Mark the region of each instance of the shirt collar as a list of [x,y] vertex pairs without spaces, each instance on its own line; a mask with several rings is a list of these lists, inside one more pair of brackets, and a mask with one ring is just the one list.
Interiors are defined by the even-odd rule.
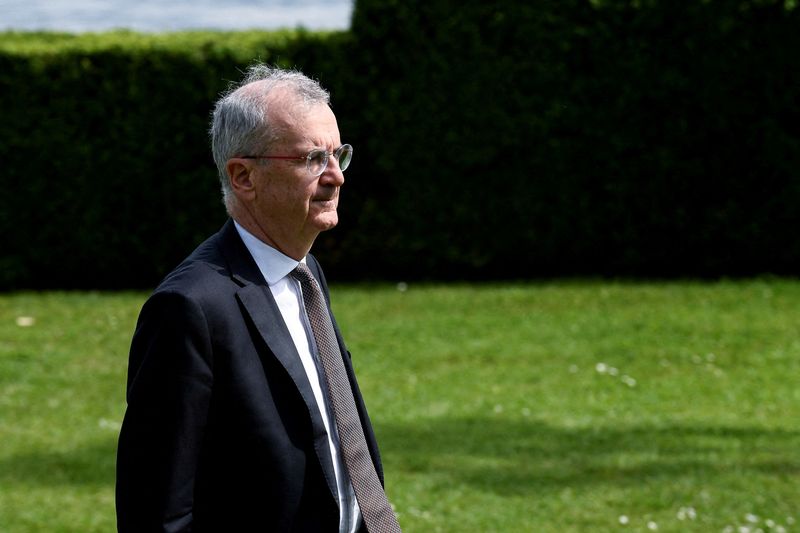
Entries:
[[300,261],[291,258],[265,243],[253,235],[234,220],[234,224],[236,229],[265,279],[269,285],[273,285],[285,277],[296,268],[299,263],[305,263],[305,257]]

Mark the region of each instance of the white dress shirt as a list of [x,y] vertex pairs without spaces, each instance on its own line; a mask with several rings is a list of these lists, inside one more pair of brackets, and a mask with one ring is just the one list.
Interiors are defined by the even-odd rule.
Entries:
[[[329,412],[327,393],[323,391],[317,359],[317,349],[304,306],[301,287],[299,281],[289,275],[300,263],[260,240],[234,221],[236,229],[265,279],[275,300],[296,348],[310,384],[326,430],[337,484],[340,514],[339,533],[354,533],[360,523],[360,511],[339,450],[339,441],[334,420]],[[306,263],[304,257],[300,262]]]

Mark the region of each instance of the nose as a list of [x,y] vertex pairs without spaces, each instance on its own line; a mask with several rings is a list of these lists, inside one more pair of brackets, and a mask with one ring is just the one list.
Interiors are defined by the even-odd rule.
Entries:
[[338,160],[334,157],[330,157],[327,166],[319,178],[321,184],[336,186],[341,186],[345,182],[343,171],[340,169]]

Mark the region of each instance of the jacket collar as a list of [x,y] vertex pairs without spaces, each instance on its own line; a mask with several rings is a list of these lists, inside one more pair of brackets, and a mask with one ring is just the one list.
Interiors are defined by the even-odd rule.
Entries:
[[231,276],[241,287],[250,284],[265,285],[266,281],[260,271],[255,261],[239,235],[232,219],[229,218],[217,235],[218,239],[217,241],[224,257],[227,262],[227,266]]

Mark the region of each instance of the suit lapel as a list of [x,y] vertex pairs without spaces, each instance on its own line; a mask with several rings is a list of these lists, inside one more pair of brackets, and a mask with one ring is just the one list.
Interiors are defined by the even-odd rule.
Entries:
[[261,357],[275,357],[284,368],[300,394],[305,404],[311,420],[315,450],[331,493],[336,498],[338,494],[333,465],[324,424],[306,373],[296,348],[277,305],[255,262],[239,236],[231,220],[220,231],[220,242],[234,280],[242,287],[236,292],[236,297],[270,351]]

